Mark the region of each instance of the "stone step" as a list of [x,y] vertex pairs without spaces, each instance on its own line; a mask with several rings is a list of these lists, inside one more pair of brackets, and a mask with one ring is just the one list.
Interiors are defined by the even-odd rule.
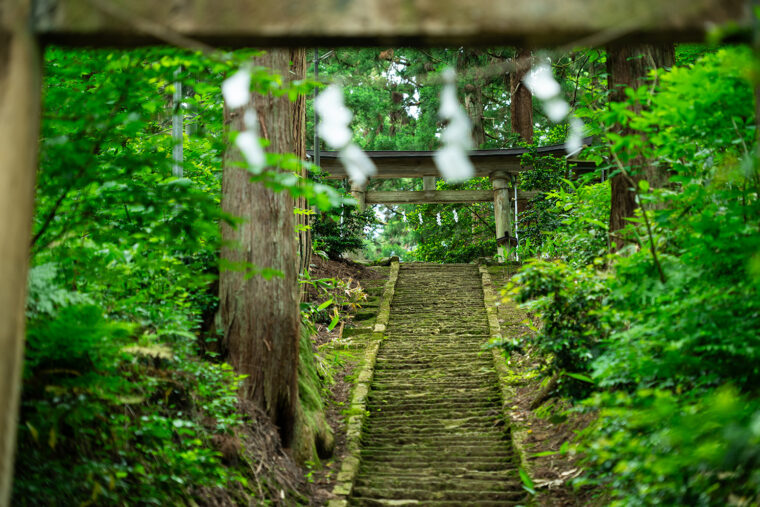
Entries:
[[519,474],[516,469],[512,469],[482,472],[465,470],[451,470],[445,471],[428,469],[415,471],[411,470],[403,470],[393,467],[384,467],[381,465],[377,465],[371,468],[371,476],[381,478],[404,478],[410,480],[422,480],[433,477],[441,477],[453,480],[457,478],[481,480],[500,480],[505,482],[509,482],[519,478]]
[[378,488],[355,485],[353,494],[360,497],[378,497],[386,499],[392,499],[440,500],[467,502],[475,498],[496,501],[520,501],[526,495],[521,491],[489,491],[441,489],[454,486],[450,484],[441,483],[436,487],[431,485],[430,489],[418,488]]
[[502,411],[503,404],[491,352],[482,350],[491,333],[483,303],[483,293],[477,265],[401,264],[387,326],[377,356],[373,378],[367,398],[368,417],[360,442],[360,464],[348,505],[519,505],[527,500],[518,473],[509,430]]
[[422,427],[442,429],[463,428],[477,427],[480,428],[502,428],[505,424],[504,420],[491,417],[480,417],[474,418],[469,416],[448,418],[444,419],[436,417],[423,417],[413,418],[405,417],[399,418],[392,416],[383,417],[382,411],[378,411],[373,413],[367,424],[369,431],[374,431],[379,428],[396,428],[400,430],[406,427],[413,428]]
[[461,418],[471,413],[475,409],[489,409],[496,403],[489,397],[481,397],[471,400],[467,397],[453,401],[449,399],[430,400],[426,403],[421,403],[415,398],[410,395],[405,397],[400,396],[381,399],[375,398],[369,400],[375,402],[366,409],[370,415],[380,413],[388,415],[409,415],[413,413],[421,416],[425,413],[432,414],[427,417],[450,418]]
[[[456,501],[421,501],[413,500],[409,502],[403,502],[374,498],[354,497],[349,500],[348,505],[366,507],[380,507],[413,505],[419,507],[462,507],[463,503]],[[479,500],[474,498],[464,504],[470,507],[509,507],[522,505],[525,501],[499,501]]]
[[487,433],[481,432],[451,431],[453,432],[444,432],[420,434],[382,434],[368,434],[361,437],[362,443],[367,446],[408,445],[412,445],[429,446],[438,445],[442,448],[455,444],[464,440],[469,442],[478,441],[478,445],[488,446],[497,445],[501,442],[505,445],[508,441],[507,435],[502,432],[495,432],[491,431]]
[[418,451],[416,447],[412,446],[405,446],[402,450],[394,451],[387,447],[378,448],[368,447],[362,450],[362,457],[369,462],[369,460],[378,460],[382,462],[400,457],[407,456],[411,458],[422,460],[428,460],[432,463],[439,459],[460,458],[496,458],[505,457],[505,452],[503,448],[490,447],[486,448],[470,448],[459,451],[451,451],[447,449],[441,450],[432,449],[425,451]]
[[506,481],[499,478],[487,479],[467,479],[460,477],[456,477],[456,483],[452,484],[451,480],[454,477],[443,477],[439,476],[410,478],[402,476],[400,477],[373,477],[363,478],[356,481],[355,486],[359,488],[368,487],[380,489],[388,488],[397,489],[436,489],[443,488],[448,489],[455,485],[457,490],[484,491],[512,491],[521,486],[518,478]]

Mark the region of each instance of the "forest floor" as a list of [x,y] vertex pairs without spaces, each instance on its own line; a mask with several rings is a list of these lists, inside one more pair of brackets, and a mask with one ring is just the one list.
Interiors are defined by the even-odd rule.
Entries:
[[[514,351],[506,361],[510,375],[509,382],[514,393],[510,410],[510,416],[516,437],[524,455],[527,468],[532,479],[537,493],[535,500],[539,506],[583,506],[593,504],[590,491],[575,491],[570,482],[580,475],[582,470],[578,463],[580,456],[560,451],[564,443],[572,443],[577,433],[587,427],[593,420],[593,414],[583,414],[569,411],[570,404],[561,398],[555,396],[547,388],[548,378],[542,375],[546,360],[533,349],[527,349],[521,354]],[[529,318],[534,326],[541,326],[540,322],[517,307],[513,302],[501,298],[496,306],[499,323],[503,337],[520,336],[531,332],[527,324]],[[507,266],[490,266],[489,271],[494,287],[498,289],[506,286],[515,269]]]
[[335,437],[335,449],[332,458],[326,461],[307,474],[312,490],[311,505],[324,505],[333,497],[332,490],[335,485],[338,471],[346,454],[346,417],[345,413],[354,382],[354,373],[359,366],[367,343],[366,337],[373,325],[379,302],[390,268],[386,266],[376,266],[368,267],[348,260],[342,261],[324,260],[316,257],[310,272],[312,279],[335,278],[343,281],[349,288],[359,285],[367,296],[354,311],[348,313],[346,323],[329,330],[327,324],[317,324],[317,334],[315,341],[322,357],[329,361],[333,374],[332,383],[329,387],[329,396],[326,402],[326,415]]

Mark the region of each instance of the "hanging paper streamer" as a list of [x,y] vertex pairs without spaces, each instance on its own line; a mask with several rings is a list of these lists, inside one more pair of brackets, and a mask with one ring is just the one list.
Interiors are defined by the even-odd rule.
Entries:
[[423,219],[422,214],[420,214],[418,215],[419,221],[419,222],[422,226],[423,222]]
[[580,119],[573,117],[570,121],[570,127],[568,136],[564,145],[569,157],[577,153],[582,149],[583,145],[584,124]]
[[244,130],[238,134],[235,140],[235,144],[241,152],[253,172],[259,173],[266,164],[266,156],[259,139],[258,120],[256,113],[250,105],[250,85],[251,77],[249,69],[241,69],[222,83],[222,94],[229,109],[237,109],[247,105],[243,118]]
[[241,69],[236,73],[225,80],[222,84],[222,93],[225,101],[230,109],[236,109],[246,105],[250,99],[250,85],[251,77],[250,72],[246,69]]
[[402,215],[402,219],[405,224],[407,222],[407,218],[406,214],[404,210],[401,211]]
[[442,224],[440,212],[436,215],[437,226],[438,224],[439,228]]
[[[570,105],[561,97],[561,88],[559,84],[553,77],[550,65],[543,63],[533,69],[526,75],[524,82],[533,95],[542,101],[545,113],[552,122],[557,123],[564,120],[570,112]],[[583,145],[583,136],[584,126],[582,121],[574,117],[570,121],[570,127],[565,146],[568,158],[580,151]]]
[[330,147],[339,151],[339,158],[345,167],[352,182],[361,185],[365,183],[368,177],[376,174],[376,167],[369,157],[352,140],[352,133],[349,127],[352,118],[352,114],[344,104],[342,87],[336,85],[330,85],[317,96],[314,103],[315,109],[319,115],[320,121],[317,130],[318,134]]
[[453,218],[456,224],[457,222],[458,224],[458,219],[459,221],[457,210],[453,210]]
[[434,155],[434,161],[444,179],[450,183],[462,182],[472,178],[474,174],[474,168],[466,152],[472,148],[471,123],[469,118],[457,99],[455,79],[456,75],[454,69],[448,68],[443,73],[444,86],[441,95],[439,115],[447,124],[441,135],[442,146]]

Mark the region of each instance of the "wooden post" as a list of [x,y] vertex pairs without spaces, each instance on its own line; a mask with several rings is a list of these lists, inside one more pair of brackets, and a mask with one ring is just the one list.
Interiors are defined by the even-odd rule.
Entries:
[[366,207],[366,194],[367,182],[360,184],[355,183],[351,182],[351,194],[353,198],[357,201],[357,209],[360,211],[365,211]]
[[[508,175],[504,172],[500,171],[492,174],[491,179],[493,190],[494,214],[497,240],[506,237],[511,229],[511,218],[509,204]],[[509,253],[509,242],[497,247],[497,256],[501,262],[507,260]]]
[[436,176],[424,176],[423,179],[423,191],[432,191],[436,190]]
[[0,13],[0,279],[2,283],[0,287],[0,506],[9,506],[13,469],[13,464],[23,361],[25,306],[27,275],[37,160],[39,125],[41,63],[36,40],[29,25],[31,0],[5,0]]

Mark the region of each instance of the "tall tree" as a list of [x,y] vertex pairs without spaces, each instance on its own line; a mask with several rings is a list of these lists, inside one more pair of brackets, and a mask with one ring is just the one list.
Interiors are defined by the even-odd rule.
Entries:
[[[249,277],[242,271],[223,270],[220,276],[220,307],[225,332],[224,345],[230,362],[239,373],[247,375],[242,392],[244,397],[259,406],[279,429],[283,446],[288,447],[292,443],[298,398],[299,306],[297,284],[297,250],[293,199],[286,192],[275,192],[251,181],[248,173],[236,166],[242,155],[231,147],[226,154],[222,188],[222,208],[245,221],[237,227],[222,225],[222,234],[225,246],[222,250],[223,258],[234,263],[246,263],[279,270],[283,275],[267,280],[259,276]],[[303,155],[305,148],[303,101],[292,102],[285,96],[270,95],[254,94],[251,100],[260,120],[262,135],[270,142],[268,151]],[[284,84],[304,78],[305,51],[276,49],[256,58],[255,64],[263,66],[282,76]],[[231,129],[242,130],[242,110],[225,111],[225,121]]]
[[[305,197],[301,196],[296,199],[295,204],[296,209],[302,211],[297,214],[295,218],[298,231],[298,253],[297,274],[301,273],[308,268],[311,260],[312,246],[311,233],[309,229],[310,217],[305,213],[309,208],[309,203]],[[306,160],[306,95],[300,93],[293,104],[293,110],[292,127],[296,143],[292,148],[294,154],[301,160]],[[291,70],[295,75],[305,77],[307,67],[306,54],[305,50],[292,51],[292,66]],[[305,166],[301,170],[301,176],[305,178],[309,175]]]
[[524,49],[518,49],[513,60],[516,68],[509,74],[510,84],[510,95],[511,125],[513,133],[518,134],[521,140],[529,144],[533,142],[533,114],[532,96],[529,89],[524,85],[523,80],[525,76],[531,67],[531,54],[530,50]]
[[[647,76],[651,68],[669,67],[674,64],[674,44],[664,44],[662,45],[612,45],[607,48],[608,85],[611,101],[626,101],[625,88],[630,87],[635,89],[647,83]],[[638,156],[632,156],[628,162],[630,169],[627,174],[619,173],[611,177],[611,191],[610,234],[615,238],[615,233],[626,225],[626,218],[632,217],[637,207],[632,186],[637,184],[643,178],[647,179],[651,187],[661,187],[666,182],[666,175],[663,169]],[[631,130],[621,127],[619,132],[624,135],[629,134]],[[616,238],[620,247],[620,238]]]
[[484,118],[483,81],[479,67],[483,56],[483,52],[476,49],[463,49],[458,53],[457,60],[457,69],[460,74],[467,74],[468,71],[472,71],[467,80],[464,86],[464,106],[472,123],[472,134],[474,146],[477,150],[485,144],[486,140],[483,118]]

